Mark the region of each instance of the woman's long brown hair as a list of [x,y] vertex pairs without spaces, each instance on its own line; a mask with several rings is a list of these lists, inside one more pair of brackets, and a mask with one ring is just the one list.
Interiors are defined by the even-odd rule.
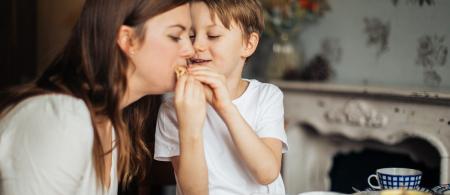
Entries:
[[115,131],[116,139],[115,146],[118,150],[118,174],[122,184],[126,186],[135,175],[143,177],[148,166],[147,161],[151,159],[150,152],[146,145],[145,139],[151,137],[154,132],[156,117],[160,103],[160,95],[148,95],[133,103],[123,110],[119,107],[127,87],[127,81],[126,74],[130,64],[126,54],[117,45],[118,30],[123,24],[134,28],[140,41],[145,40],[145,22],[152,17],[187,3],[189,0],[86,0],[80,16],[64,49],[53,61],[43,74],[34,82],[25,86],[21,86],[5,93],[1,94],[0,113],[5,114],[21,101],[33,96],[54,93],[70,95],[82,99],[89,109],[94,129],[94,137],[93,156],[97,180],[105,187],[104,175],[105,171],[105,156],[109,151],[104,151],[100,141],[98,129],[93,122],[102,117],[106,117],[110,119]]

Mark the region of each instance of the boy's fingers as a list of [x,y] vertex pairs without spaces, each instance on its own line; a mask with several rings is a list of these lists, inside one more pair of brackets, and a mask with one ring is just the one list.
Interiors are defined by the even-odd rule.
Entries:
[[195,76],[195,77],[197,80],[211,88],[213,90],[219,89],[223,89],[227,87],[220,81],[214,78],[213,78],[206,76]]
[[222,75],[214,72],[202,71],[195,71],[197,72],[192,72],[191,75],[195,77],[200,76],[208,77],[219,80],[224,81],[225,79],[226,78]]
[[213,67],[201,65],[202,66],[198,65],[193,65],[189,67],[188,70],[189,72],[198,71],[208,71],[217,73],[218,71]]
[[220,73],[219,75],[218,73],[206,70],[196,70],[198,71],[193,71],[189,74],[196,76],[194,75],[202,75],[206,76],[219,77]]
[[194,65],[190,65],[188,69],[213,69],[213,67],[212,66],[204,65],[198,65],[192,64]]
[[220,83],[224,84],[225,80],[225,78],[221,75],[212,75],[205,73],[195,73],[197,74],[192,74],[195,78],[203,83],[210,85],[219,86],[222,84]]
[[217,80],[211,77],[203,75],[196,75],[194,76],[195,78],[196,79],[202,83],[209,85],[216,85],[218,84]]

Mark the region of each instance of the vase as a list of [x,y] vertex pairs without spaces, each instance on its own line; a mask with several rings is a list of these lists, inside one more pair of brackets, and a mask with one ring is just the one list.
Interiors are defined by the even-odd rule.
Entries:
[[297,43],[297,36],[291,36],[287,33],[283,33],[273,41],[271,54],[267,68],[267,77],[271,80],[275,80],[282,79],[285,74],[289,71],[299,70],[300,66],[302,57],[301,51],[296,43]]

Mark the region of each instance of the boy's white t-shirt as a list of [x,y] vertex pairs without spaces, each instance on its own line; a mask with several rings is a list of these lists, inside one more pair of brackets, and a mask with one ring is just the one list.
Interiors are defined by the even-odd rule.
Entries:
[[[237,154],[236,149],[226,125],[220,117],[211,106],[208,106],[205,124],[203,129],[205,157],[208,169],[209,193],[214,195],[237,194],[250,194],[260,192],[266,192],[281,194],[285,193],[283,181],[281,175],[272,183],[268,185],[260,185],[252,177],[246,166]],[[283,153],[287,152],[287,139],[284,127],[283,95],[280,89],[274,85],[260,82],[256,80],[248,80],[250,83],[243,95],[233,101],[243,117],[259,137],[279,139],[283,144]],[[179,149],[178,128],[176,114],[173,103],[173,94],[165,96],[164,100],[159,112],[155,137],[155,152],[154,156],[155,160],[166,161],[170,161],[170,158],[179,155]],[[178,187],[176,193],[181,194]]]
[[[50,94],[31,97],[21,102],[0,118],[0,194],[9,195],[58,195],[62,194],[79,195],[95,194],[102,195],[116,195],[118,191],[117,164],[117,148],[113,149],[110,175],[111,179],[109,189],[102,190],[97,184],[96,176],[92,152],[94,137],[94,131],[89,111],[83,100],[66,95]],[[114,130],[111,138],[115,139]]]

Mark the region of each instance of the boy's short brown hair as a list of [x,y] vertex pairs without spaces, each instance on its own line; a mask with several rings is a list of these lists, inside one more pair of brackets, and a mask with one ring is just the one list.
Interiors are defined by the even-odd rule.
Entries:
[[212,19],[215,19],[216,14],[225,27],[229,29],[232,22],[235,22],[242,29],[244,39],[247,40],[251,33],[256,33],[260,36],[264,28],[264,22],[263,9],[261,3],[257,0],[192,0],[192,2],[203,2],[206,4],[210,11]]

